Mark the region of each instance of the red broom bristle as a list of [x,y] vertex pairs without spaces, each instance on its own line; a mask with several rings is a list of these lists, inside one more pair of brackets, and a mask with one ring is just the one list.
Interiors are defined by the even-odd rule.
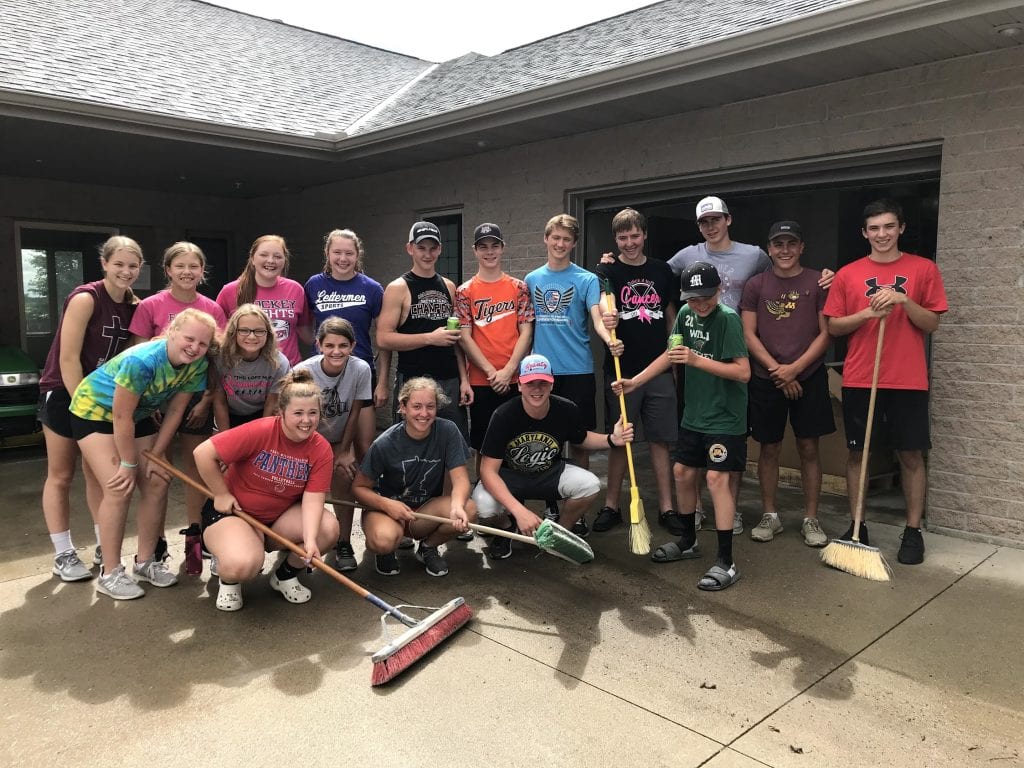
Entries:
[[387,658],[374,664],[371,685],[375,686],[388,682],[420,659],[466,624],[472,616],[472,612],[468,605],[463,604],[419,636]]

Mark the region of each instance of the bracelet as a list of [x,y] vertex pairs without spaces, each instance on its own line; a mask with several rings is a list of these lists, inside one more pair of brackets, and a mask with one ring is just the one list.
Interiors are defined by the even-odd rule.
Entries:
[[608,433],[606,437],[609,447],[611,448],[620,447],[618,446],[617,446],[613,443],[612,438],[613,433]]
[[133,469],[138,467],[138,463],[131,463],[127,462],[122,459],[120,462],[120,466],[124,468],[131,468]]

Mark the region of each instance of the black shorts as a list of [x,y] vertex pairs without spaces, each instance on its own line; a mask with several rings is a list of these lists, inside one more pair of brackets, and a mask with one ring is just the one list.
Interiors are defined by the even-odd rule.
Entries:
[[747,447],[747,435],[724,435],[706,434],[680,427],[678,442],[671,455],[672,461],[688,467],[694,467],[717,471],[742,472],[746,469]]
[[378,378],[375,366],[372,360],[366,361],[370,365],[371,371],[371,396],[369,399],[365,399],[361,401],[364,407],[374,407],[374,395],[378,382]]
[[214,424],[213,407],[209,409],[205,422],[198,427],[194,428],[188,427],[186,423],[188,416],[191,411],[200,401],[205,393],[203,392],[198,392],[193,394],[183,414],[181,423],[177,431],[178,435],[195,435],[207,437],[212,435]]
[[797,400],[789,400],[770,379],[752,376],[748,384],[749,409],[748,418],[751,434],[757,442],[764,444],[780,443],[783,439],[788,418],[796,438],[816,438],[833,433],[836,429],[828,386],[827,369],[823,364],[805,380],[800,382],[804,394]]
[[[923,451],[931,447],[929,429],[929,394],[927,390],[911,390],[879,389],[877,392],[872,435],[872,447],[887,447],[899,451]],[[869,388],[851,388],[843,387],[843,413],[848,449],[855,452],[863,451],[870,392]]]
[[69,439],[74,439],[71,427],[71,415],[69,409],[71,401],[71,396],[65,388],[59,387],[55,389],[40,395],[37,416],[39,422],[60,436]]
[[587,374],[563,375],[555,376],[552,394],[565,398],[576,404],[580,412],[584,428],[589,431],[594,431],[596,426],[596,382],[594,373]]
[[507,394],[498,394],[489,386],[473,386],[474,399],[469,408],[470,424],[470,446],[475,450],[479,451],[482,445],[490,419],[497,407],[508,401],[520,396],[517,386],[513,385]]
[[238,414],[229,411],[229,428],[233,428],[250,422],[263,417],[263,411],[260,410],[250,414]]
[[[91,434],[96,433],[114,435],[114,422],[88,420],[69,413],[72,436],[77,442]],[[158,427],[152,419],[147,417],[135,423],[135,430],[134,435],[136,439],[153,435],[157,433]]]
[[[235,515],[228,513],[222,513],[215,509],[212,499],[207,499],[202,509],[201,516],[201,523],[202,533],[204,534],[206,529],[227,517]],[[266,552],[274,551],[280,547],[269,538],[264,536],[264,548]],[[205,540],[203,540],[202,546],[206,550]],[[262,532],[257,531],[259,535],[263,536]]]

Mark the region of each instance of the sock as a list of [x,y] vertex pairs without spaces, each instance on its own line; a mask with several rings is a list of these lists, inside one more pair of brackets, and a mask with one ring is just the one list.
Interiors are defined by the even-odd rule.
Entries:
[[778,519],[778,515],[777,512],[771,512],[765,514],[769,514],[772,518],[776,520]]
[[201,528],[199,523],[191,523],[188,527],[180,530],[179,534],[187,536],[197,536],[201,534]]
[[294,568],[289,565],[287,558],[285,558],[275,573],[279,581],[285,581],[296,577],[301,572],[302,568]]
[[684,527],[683,538],[690,540],[696,540],[696,512],[688,514],[679,514],[683,527]]
[[219,579],[220,585],[225,586],[233,586],[238,584],[240,582],[228,582],[222,579]]
[[732,554],[733,536],[731,528],[724,531],[720,530],[716,530],[718,542],[718,553],[717,560],[729,566],[733,564]]
[[70,529],[56,534],[49,534],[54,547],[56,556],[74,549],[71,538]]
[[96,541],[96,545],[99,546],[100,544],[100,530],[98,524],[94,524],[94,532]]

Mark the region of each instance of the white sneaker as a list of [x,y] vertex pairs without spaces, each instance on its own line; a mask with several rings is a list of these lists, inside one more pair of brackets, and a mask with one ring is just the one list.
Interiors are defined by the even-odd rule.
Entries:
[[97,592],[108,596],[116,600],[129,600],[143,597],[146,593],[137,583],[127,576],[123,565],[119,565],[107,575],[101,574],[97,580]]
[[818,548],[825,547],[828,543],[828,537],[823,531],[819,521],[815,518],[805,518],[801,528],[801,532],[804,538],[805,545]]
[[64,582],[73,582],[91,579],[93,574],[84,564],[74,550],[70,550],[59,554],[54,558],[54,564],[52,570],[52,574],[59,576]]
[[778,516],[770,513],[764,513],[758,525],[751,529],[751,540],[759,542],[768,542],[772,540],[774,536],[783,532],[783,526]]
[[221,611],[232,612],[240,610],[243,606],[242,590],[241,583],[227,584],[220,582],[216,603],[216,608]]
[[133,575],[136,581],[146,581],[156,587],[163,588],[178,584],[178,579],[167,567],[163,559],[151,559],[140,563],[136,562],[133,567]]

